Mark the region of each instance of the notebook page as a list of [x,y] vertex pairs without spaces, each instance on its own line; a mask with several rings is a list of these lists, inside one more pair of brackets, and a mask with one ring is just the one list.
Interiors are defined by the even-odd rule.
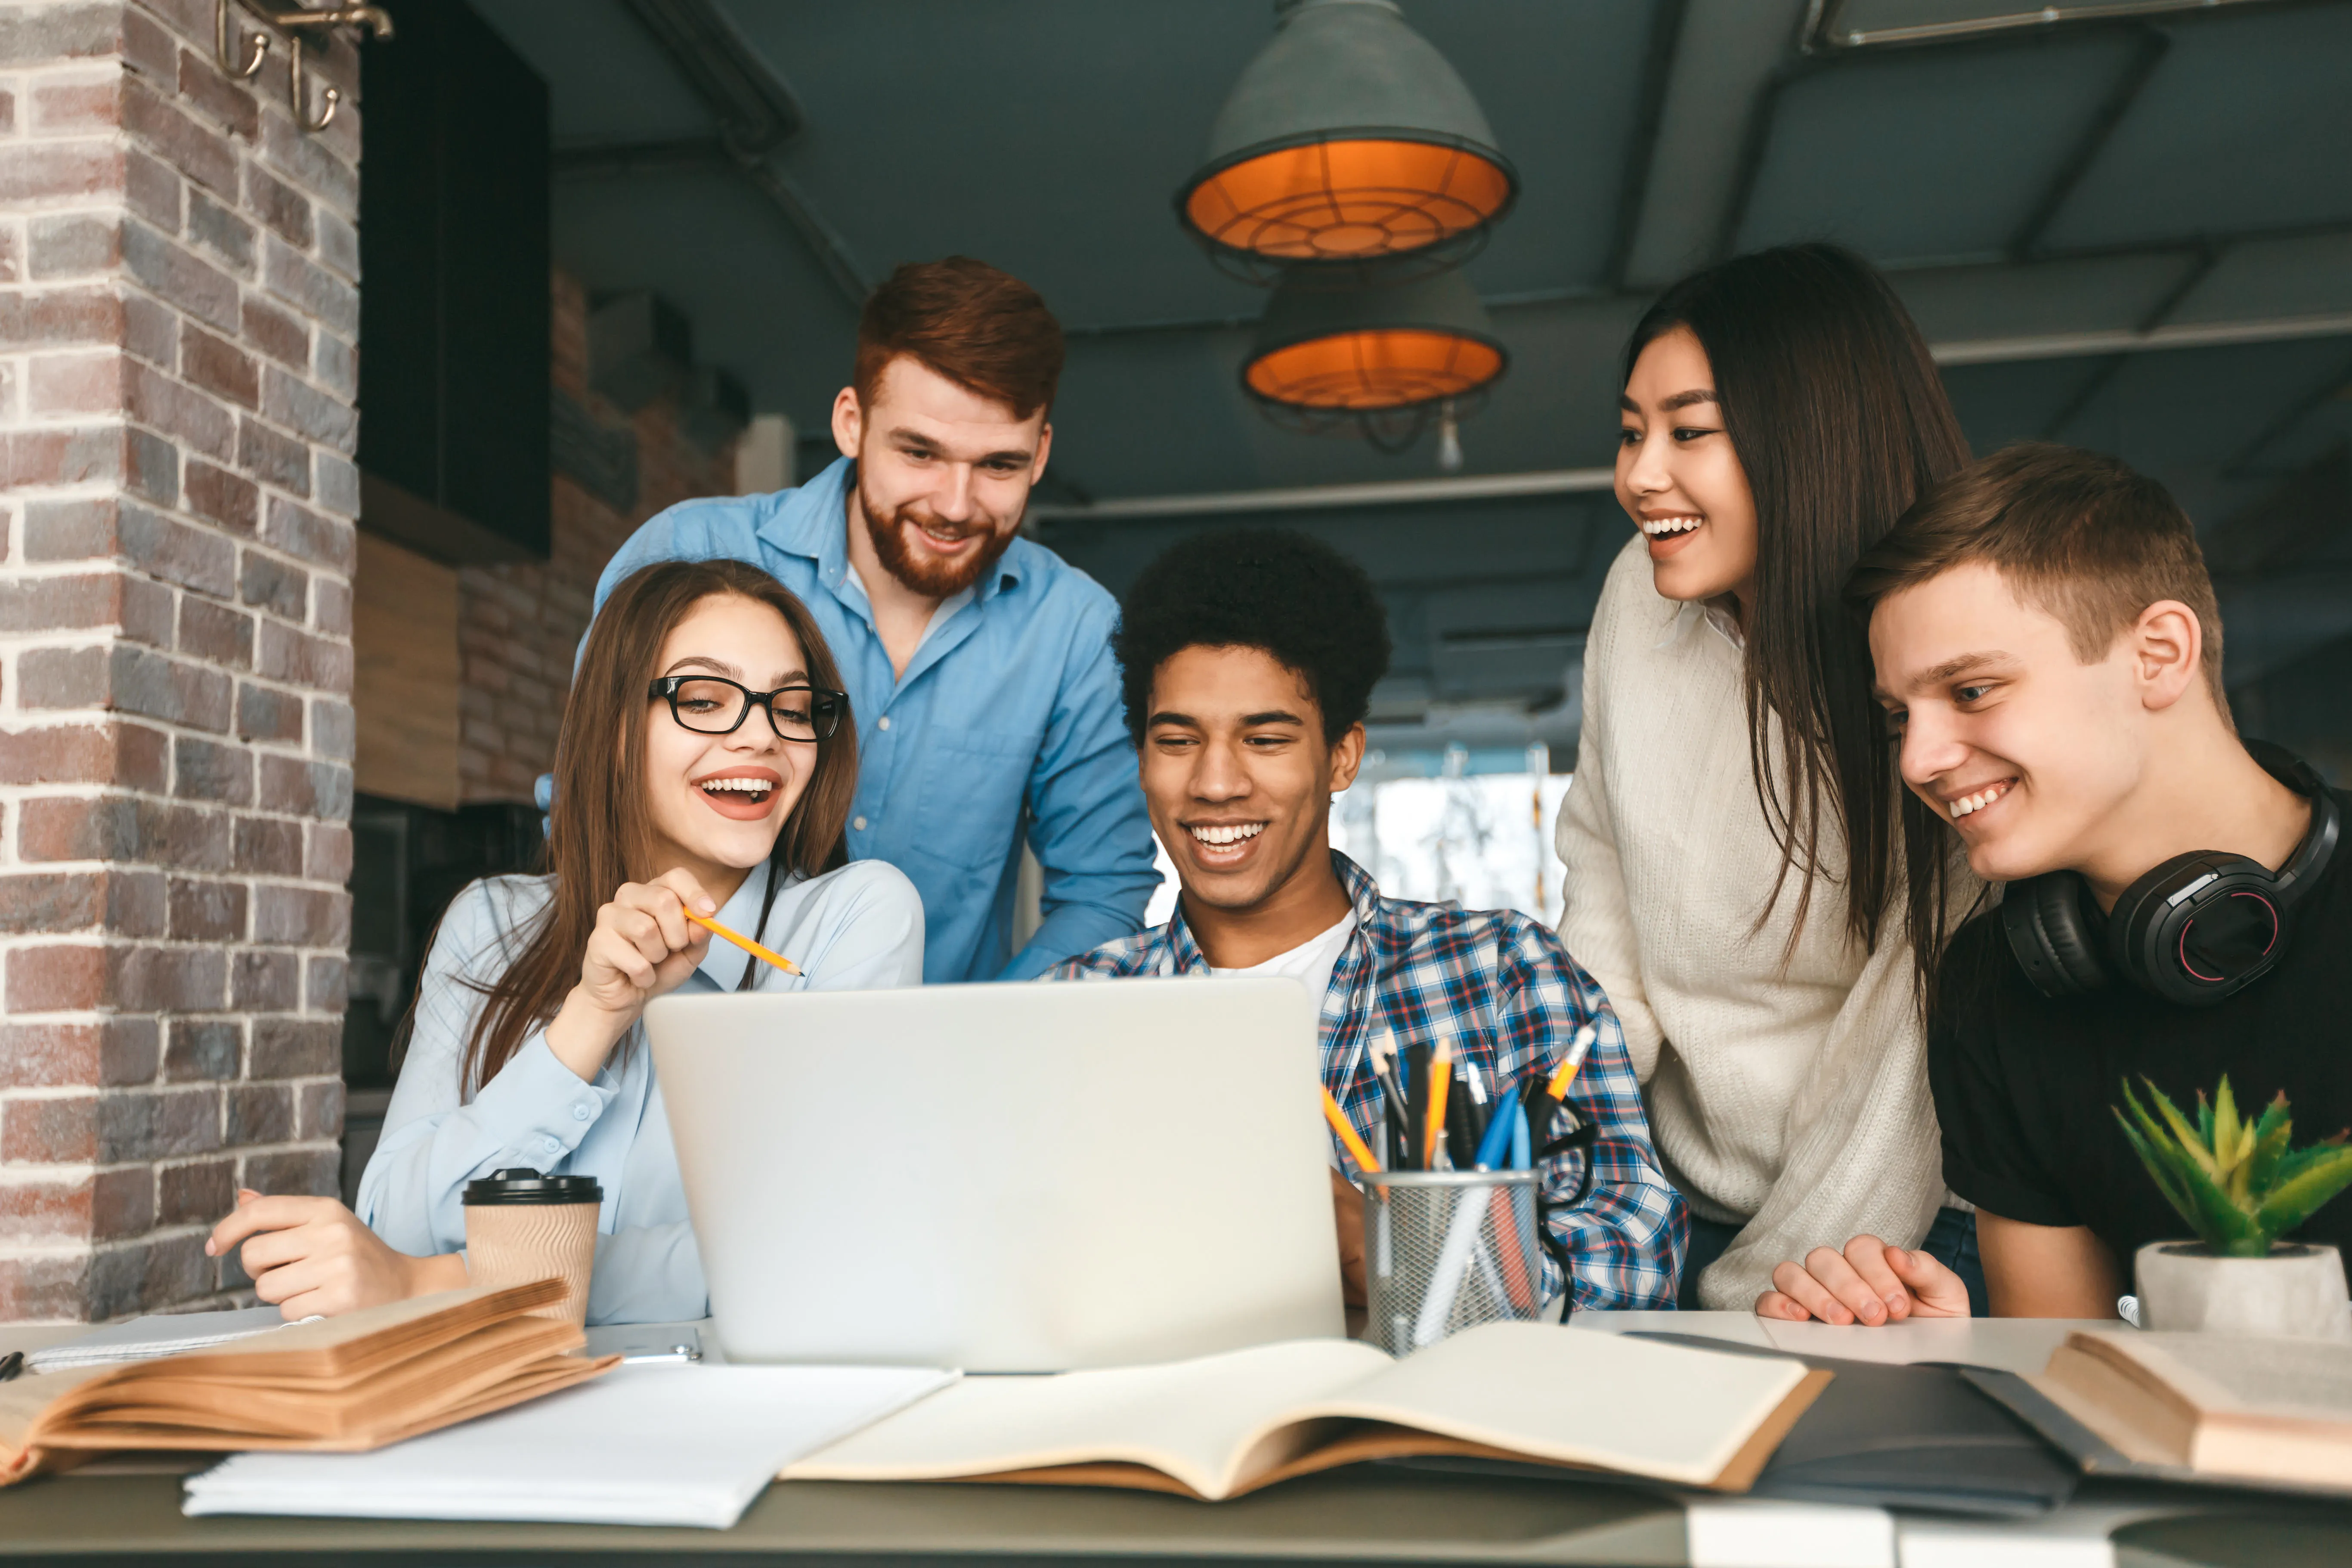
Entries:
[[2323,1340],[2140,1331],[2112,1332],[2076,1332],[2068,1342],[2093,1354],[2137,1364],[2202,1412],[2267,1415],[2352,1425],[2352,1344]]
[[1225,1492],[1249,1435],[1297,1405],[1327,1397],[1391,1365],[1390,1357],[1370,1345],[1338,1340],[1308,1340],[1255,1347],[1183,1362],[1036,1376],[970,1377],[904,1414],[866,1430],[787,1469],[786,1479],[929,1480],[1083,1463],[1128,1462],[1157,1468],[1205,1497]]
[[1804,1380],[1808,1372],[1801,1363],[1714,1352],[1569,1327],[1499,1321],[1465,1331],[1402,1361],[1303,1413],[1394,1423],[1550,1460],[1589,1465],[1696,1486],[1714,1483],[1755,1431]]
[[288,1323],[277,1307],[264,1307],[212,1312],[152,1315],[101,1328],[92,1332],[29,1352],[25,1363],[27,1373],[46,1373],[81,1366],[104,1365],[219,1345],[283,1328]]
[[953,1383],[953,1372],[897,1368],[649,1365],[620,1366],[602,1378],[494,1415],[363,1454],[252,1453],[237,1455],[187,1482],[184,1511],[191,1516],[223,1513],[729,1527],[788,1462]]

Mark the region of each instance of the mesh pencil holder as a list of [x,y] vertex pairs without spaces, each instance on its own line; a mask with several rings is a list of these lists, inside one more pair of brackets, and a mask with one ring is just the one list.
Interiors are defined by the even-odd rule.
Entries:
[[1369,1175],[1365,1182],[1364,1226],[1368,1292],[1367,1340],[1400,1357],[1481,1322],[1536,1319],[1541,1304],[1537,1171],[1508,1170],[1491,1172],[1396,1172]]

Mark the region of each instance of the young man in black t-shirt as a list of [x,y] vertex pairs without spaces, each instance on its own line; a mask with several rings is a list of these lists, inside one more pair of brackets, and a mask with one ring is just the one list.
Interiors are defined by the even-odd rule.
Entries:
[[[2332,821],[2312,797],[2318,780],[2273,747],[2256,756],[2236,735],[2220,684],[2221,626],[2192,527],[2161,487],[2111,459],[2056,447],[2012,447],[1966,469],[1910,513],[1857,566],[1848,597],[1867,612],[1879,692],[1897,729],[1902,781],[1957,832],[1972,872],[2006,889],[2008,906],[1978,912],[1942,952],[1930,997],[1929,1079],[1944,1137],[1944,1174],[1955,1194],[1976,1204],[1984,1276],[1995,1316],[2112,1317],[2140,1245],[2188,1233],[2136,1157],[2111,1110],[2143,1077],[2184,1106],[2228,1075],[2238,1104],[2252,1109],[2286,1092],[2301,1143],[2351,1124],[2352,852],[2327,854]],[[1959,1280],[1932,1258],[1862,1237],[1779,1267],[1759,1314],[1849,1323],[1969,1313]],[[2155,869],[2197,850],[2243,856],[2260,897],[2200,900],[2201,868]],[[2120,902],[2123,932],[2143,932],[2168,901],[2197,918],[2121,957],[2106,929]],[[2300,1234],[2352,1250],[2352,1204],[2323,1207]],[[2020,924],[2042,978],[2029,977],[2008,927]],[[2268,956],[2275,967],[2214,1002]],[[2162,999],[2151,982],[2210,1005]],[[2055,934],[2058,954],[2035,945],[2035,931]],[[2073,982],[2095,988],[2053,998]],[[2068,916],[2083,942],[2066,947]]]

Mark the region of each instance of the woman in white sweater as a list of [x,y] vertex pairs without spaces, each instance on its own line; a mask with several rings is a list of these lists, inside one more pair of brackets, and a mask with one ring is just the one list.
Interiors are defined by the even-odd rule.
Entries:
[[1867,1233],[1932,1252],[1967,1277],[1973,1260],[1973,1217],[1945,1205],[1908,919],[1937,919],[1960,884],[1911,887],[1899,870],[1908,795],[1895,784],[1864,636],[1838,599],[1847,570],[1921,493],[1968,460],[1968,448],[1925,345],[1892,289],[1863,261],[1833,247],[1806,245],[1739,257],[1675,284],[1638,323],[1625,352],[1616,496],[1639,530],[1612,565],[1585,646],[1580,757],[1557,833],[1566,873],[1561,938],[1612,998],[1637,1068],[1658,1150],[1694,1215],[1683,1305],[1746,1310],[1767,1287],[1773,1266],[1824,1240]]

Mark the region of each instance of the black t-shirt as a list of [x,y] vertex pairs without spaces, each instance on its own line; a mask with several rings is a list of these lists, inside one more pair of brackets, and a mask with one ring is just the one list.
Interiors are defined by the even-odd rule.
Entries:
[[[1978,916],[1957,932],[1942,969],[1929,1042],[1930,1079],[1943,1138],[1945,1180],[1955,1193],[1995,1215],[2034,1225],[2088,1226],[2116,1257],[2119,1277],[2128,1281],[2136,1250],[2148,1241],[2189,1238],[2191,1228],[2163,1199],[2116,1121],[2126,1077],[2146,1105],[2144,1075],[2193,1119],[2198,1090],[2210,1095],[2225,1072],[2241,1111],[2253,1115],[2283,1089],[2290,1098],[2296,1148],[2352,1127],[2352,844],[2345,845],[2296,910],[2291,944],[2275,969],[2229,1000],[2203,1009],[2168,1005],[2119,977],[2093,994],[2052,1001],[2037,993],[2011,956],[1996,910]],[[2352,1252],[2352,1194],[2323,1205],[2296,1235]]]

